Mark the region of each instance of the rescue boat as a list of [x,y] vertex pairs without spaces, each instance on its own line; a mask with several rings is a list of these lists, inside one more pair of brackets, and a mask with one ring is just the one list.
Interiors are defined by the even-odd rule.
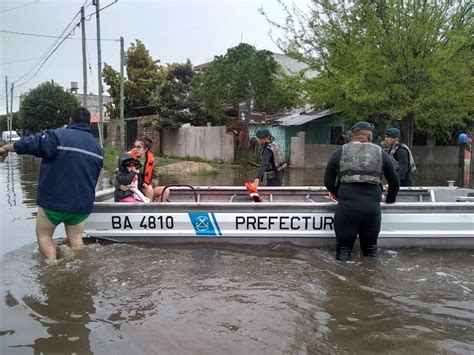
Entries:
[[[115,242],[163,244],[200,243],[262,244],[285,243],[309,247],[335,245],[335,238],[333,218],[337,203],[329,199],[327,190],[323,187],[263,187],[258,189],[262,202],[256,202],[244,187],[230,187],[169,185],[170,193],[169,201],[146,203],[113,202],[113,189],[97,192],[93,210],[85,225],[86,236]],[[474,190],[454,187],[411,187],[401,188],[395,204],[381,204],[382,218],[379,246],[389,248],[412,247],[435,248],[465,248],[474,249]]]

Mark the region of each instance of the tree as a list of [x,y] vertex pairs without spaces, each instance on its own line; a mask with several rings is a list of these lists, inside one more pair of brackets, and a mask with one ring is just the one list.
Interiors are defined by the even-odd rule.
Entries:
[[27,131],[31,133],[36,133],[42,130],[47,129],[57,128],[69,123],[70,116],[74,108],[78,107],[79,103],[77,99],[74,95],[63,90],[64,89],[60,86],[52,81],[43,83],[28,92],[23,98],[21,103],[20,112],[21,119],[19,125],[23,131]]
[[320,72],[319,76],[307,82],[306,89],[314,106],[330,107],[342,112],[353,121],[361,119],[385,120],[400,120],[406,142],[411,142],[414,125],[419,132],[442,136],[457,126],[466,126],[469,116],[473,111],[473,33],[473,20],[470,2],[466,1],[374,0],[368,1],[345,2],[315,1],[307,13],[297,8],[286,9],[288,16],[284,24],[272,23],[286,34],[278,40],[279,46]]
[[151,120],[151,126],[157,129],[162,128],[177,128],[186,123],[190,123],[195,126],[205,125],[210,118],[206,113],[202,111],[200,105],[191,94],[192,87],[191,85],[194,74],[191,62],[189,60],[185,63],[176,63],[168,65],[165,70],[165,79],[159,89],[157,100],[158,116]]
[[[157,91],[164,81],[164,68],[158,65],[159,61],[153,59],[150,55],[144,44],[140,41],[136,39],[136,44],[132,43],[125,56],[126,76],[124,83],[124,93],[125,97],[124,104],[124,113],[125,117],[134,117],[134,108],[157,105]],[[119,118],[120,114],[120,74],[109,65],[105,64],[103,71],[104,82],[109,86],[108,92],[111,98],[111,102],[106,104],[106,108],[109,113],[111,118]]]
[[296,105],[298,98],[297,90],[293,89],[292,82],[283,72],[282,68],[274,59],[271,52],[266,50],[257,50],[249,44],[242,43],[237,46],[229,49],[225,55],[216,57],[201,73],[197,75],[193,84],[193,96],[202,103],[206,110],[216,116],[221,115],[225,107],[237,107],[240,102],[250,99],[254,99],[256,110],[274,113]]

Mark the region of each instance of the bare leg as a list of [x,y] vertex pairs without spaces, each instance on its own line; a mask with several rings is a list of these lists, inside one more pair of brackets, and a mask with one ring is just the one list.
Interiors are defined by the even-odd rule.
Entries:
[[40,206],[37,210],[36,227],[36,234],[40,252],[47,258],[56,258],[57,254],[55,245],[52,237],[56,226],[52,223],[49,220]]
[[154,195],[153,193],[153,189],[151,185],[149,185],[145,188],[142,188],[141,191],[145,196],[151,200],[153,200]]
[[84,248],[83,237],[83,232],[86,221],[84,221],[76,225],[65,225],[65,229],[68,241],[69,246],[74,250],[79,250]]
[[166,201],[169,195],[169,189],[166,189],[166,190],[163,195],[163,198],[161,198],[161,196],[163,192],[164,187],[160,186],[158,186],[153,189],[153,198],[157,201],[161,202],[162,201]]

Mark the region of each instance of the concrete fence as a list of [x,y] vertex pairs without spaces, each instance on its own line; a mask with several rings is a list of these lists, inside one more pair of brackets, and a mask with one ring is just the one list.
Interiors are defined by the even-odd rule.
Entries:
[[[206,126],[204,127],[182,127],[178,129],[168,129],[163,131],[162,138],[163,154],[168,156],[189,157],[197,157],[207,160],[219,159],[229,163],[234,162],[234,134],[226,132],[226,126]],[[294,168],[324,168],[333,151],[337,149],[339,145],[319,144],[305,144],[305,132],[299,132],[296,137],[291,138],[290,166]],[[416,164],[420,167],[457,167],[459,158],[459,148],[454,146],[414,146],[412,150]],[[145,125],[146,116],[137,119],[137,137],[147,135],[153,138],[155,142],[154,151],[159,148],[159,132]],[[119,147],[120,145],[118,121],[111,121],[108,125],[107,147]]]
[[[181,127],[177,129],[165,129],[162,133],[162,142],[161,146],[163,151],[158,153],[168,156],[185,157],[197,157],[208,160],[220,159],[231,164],[234,160],[234,135],[226,132],[226,126],[205,126],[203,127]],[[131,138],[127,132],[128,147],[137,137],[148,136],[154,140],[153,151],[158,151],[160,146],[160,136],[158,131],[146,125],[146,121],[149,117],[146,116],[128,119],[125,121],[136,121],[136,134]],[[119,124],[118,120],[113,120],[108,124],[107,137],[106,143],[108,147],[120,147]]]
[[[290,166],[296,168],[324,168],[333,151],[340,147],[337,145],[313,144],[304,144],[305,134],[301,131],[296,137],[292,137],[291,142],[291,151]],[[459,148],[454,146],[414,146],[412,150],[415,162],[418,167],[450,167],[457,168],[459,161]]]
[[168,156],[191,157],[198,157],[207,160],[219,159],[231,163],[234,159],[234,137],[232,133],[226,133],[226,126],[206,126],[204,127],[181,127],[178,129],[168,130],[164,130],[162,137],[163,139],[163,154]]

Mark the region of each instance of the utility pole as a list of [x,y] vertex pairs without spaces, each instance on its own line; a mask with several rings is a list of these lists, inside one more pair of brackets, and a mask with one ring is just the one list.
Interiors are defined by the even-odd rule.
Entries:
[[7,130],[9,130],[10,125],[9,116],[9,112],[8,95],[8,80],[6,75],[5,78],[5,88],[6,106],[6,112],[7,126]]
[[99,142],[102,148],[103,146],[103,98],[102,73],[101,50],[100,26],[100,0],[95,0],[96,12],[97,34],[97,45],[98,67],[98,87],[99,93],[98,91],[99,97]]
[[10,142],[12,138],[13,120],[13,87],[15,84],[16,83],[12,83],[11,93],[10,100],[11,100],[10,103]]
[[126,147],[125,148],[125,143],[124,110],[124,38],[120,36],[120,134],[121,150],[124,151]]
[[87,70],[86,49],[86,40],[85,23],[85,19],[84,12],[85,14],[84,6],[82,6],[81,9],[81,18],[82,40],[82,50],[83,72],[83,106],[87,108]]

